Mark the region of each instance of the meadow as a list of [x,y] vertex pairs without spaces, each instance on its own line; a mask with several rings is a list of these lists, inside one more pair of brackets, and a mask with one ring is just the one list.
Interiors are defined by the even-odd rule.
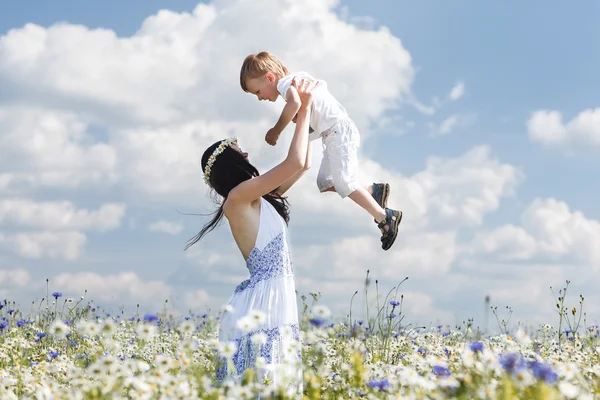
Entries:
[[[566,298],[568,283],[557,295],[557,324],[528,329],[520,325],[512,328],[510,324],[511,310],[507,308],[503,319],[495,306],[489,308],[497,323],[497,333],[484,333],[469,320],[459,326],[413,326],[405,320],[400,285],[373,301],[371,313],[363,320],[354,319],[350,314],[335,320],[326,307],[319,304],[318,293],[302,297],[301,330],[304,399],[594,399],[600,392],[600,349],[597,326],[587,326],[583,309],[584,299],[581,295],[576,306],[570,307]],[[165,311],[154,314],[111,314],[84,298],[71,299],[49,289],[47,295],[29,312],[18,309],[17,305],[4,299],[0,304],[0,399],[251,399],[259,395],[281,399],[291,398],[261,382],[249,369],[237,385],[216,386],[214,380],[217,356],[231,351],[217,342],[218,313],[174,316]]]

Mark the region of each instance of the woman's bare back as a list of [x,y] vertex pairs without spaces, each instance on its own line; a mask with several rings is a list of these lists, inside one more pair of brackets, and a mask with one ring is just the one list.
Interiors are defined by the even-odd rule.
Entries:
[[224,214],[228,221],[234,239],[245,261],[255,246],[259,228],[261,207],[261,200],[260,198],[248,203],[242,203],[230,204],[226,201],[224,207]]

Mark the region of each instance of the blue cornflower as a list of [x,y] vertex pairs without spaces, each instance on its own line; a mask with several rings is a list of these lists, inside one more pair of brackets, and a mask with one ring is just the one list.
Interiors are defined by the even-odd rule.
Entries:
[[22,319],[21,319],[17,321],[16,324],[19,327],[21,327],[27,324],[29,321]]
[[422,355],[425,355],[426,351],[422,348],[420,346],[417,350],[418,353]]
[[158,318],[157,316],[153,314],[148,314],[148,313],[144,315],[143,320],[146,322],[152,322],[158,320]]
[[8,322],[4,321],[3,321],[1,322],[0,323],[0,332],[1,332],[8,327]]
[[14,313],[15,310],[14,309],[10,309],[6,312],[8,312],[8,314],[10,314]]
[[361,325],[365,322],[363,320],[359,320],[356,322],[360,325]]
[[64,295],[60,292],[53,292],[52,295],[55,299],[59,299],[58,298],[63,296]]
[[401,303],[396,300],[392,300],[388,303],[394,307],[396,307],[400,305],[400,304]]
[[515,373],[527,366],[526,365],[525,361],[522,356],[516,353],[504,353],[499,355],[499,361],[502,366],[506,372],[511,373]]
[[50,351],[48,354],[51,358],[52,359],[53,359],[59,356],[59,352],[54,351]]
[[313,325],[319,327],[323,325],[326,321],[324,319],[318,318],[312,318],[308,321]]
[[435,365],[432,370],[435,375],[438,376],[442,376],[446,377],[451,375],[451,372],[447,369],[449,368],[439,365]]
[[209,315],[205,313],[206,314],[202,314],[201,317],[201,318],[205,318]]
[[536,379],[542,380],[549,384],[553,384],[557,379],[557,373],[553,371],[550,365],[548,364],[539,363],[538,361],[532,361],[531,366],[532,372]]
[[43,338],[46,337],[46,333],[42,332],[38,332],[37,335],[39,338]]
[[366,385],[372,388],[381,390],[385,390],[391,386],[388,380],[387,379],[384,379],[380,380],[372,380],[367,382]]
[[479,351],[480,352],[483,350],[484,346],[481,342],[477,341],[474,341],[470,346],[471,351],[475,352]]

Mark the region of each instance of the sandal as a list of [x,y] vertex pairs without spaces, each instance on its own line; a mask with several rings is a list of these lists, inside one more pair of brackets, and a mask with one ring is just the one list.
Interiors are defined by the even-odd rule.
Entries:
[[382,242],[382,250],[388,250],[394,243],[398,233],[398,225],[400,224],[402,217],[402,212],[386,208],[385,210],[386,214],[386,219],[377,224],[382,234],[381,240]]

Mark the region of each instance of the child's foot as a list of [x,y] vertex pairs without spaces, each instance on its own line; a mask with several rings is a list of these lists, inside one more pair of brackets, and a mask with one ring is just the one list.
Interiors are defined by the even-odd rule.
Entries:
[[378,227],[382,233],[381,242],[382,240],[382,250],[388,250],[392,246],[397,236],[398,232],[398,226],[401,221],[402,217],[402,212],[386,208],[385,210],[386,214],[386,219],[378,223]]
[[388,198],[390,193],[390,185],[386,183],[372,183],[372,192],[373,190],[372,196],[379,205],[384,209],[386,209],[387,205]]

